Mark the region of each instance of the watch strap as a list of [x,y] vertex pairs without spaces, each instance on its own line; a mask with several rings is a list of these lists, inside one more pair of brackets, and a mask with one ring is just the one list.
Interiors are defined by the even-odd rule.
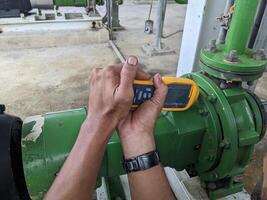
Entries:
[[133,158],[123,160],[123,166],[126,172],[128,173],[140,171],[143,171],[153,167],[159,164],[160,162],[160,157],[158,151],[155,150],[138,156]]

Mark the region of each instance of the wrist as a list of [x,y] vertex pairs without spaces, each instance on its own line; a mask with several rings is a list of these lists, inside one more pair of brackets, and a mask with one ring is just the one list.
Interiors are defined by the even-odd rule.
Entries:
[[156,148],[156,147],[153,134],[143,134],[139,135],[135,134],[131,134],[126,137],[122,138],[121,139],[123,150],[125,160],[126,159],[127,159],[141,155],[155,150]]
[[84,122],[83,123],[81,129],[82,129],[84,133],[92,135],[96,134],[97,135],[99,139],[108,140],[112,134],[112,133],[115,129],[116,125],[114,125],[115,123],[111,120],[107,119],[106,117],[102,117],[93,115],[88,115]]

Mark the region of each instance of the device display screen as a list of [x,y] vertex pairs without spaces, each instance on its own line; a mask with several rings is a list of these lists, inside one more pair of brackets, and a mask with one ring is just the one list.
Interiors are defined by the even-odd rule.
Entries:
[[[189,97],[191,89],[191,85],[183,84],[171,84],[169,85],[168,86],[168,93],[164,104],[164,108],[185,108],[189,100]],[[141,104],[152,97],[155,89],[154,86],[146,85],[135,85],[133,86],[134,92],[134,96],[133,105],[139,105]]]
[[181,85],[175,84],[170,84],[172,85],[168,85],[168,94],[166,98],[164,107],[175,108],[181,108],[186,107],[187,104],[189,100],[189,97],[191,89],[191,85],[179,84]]

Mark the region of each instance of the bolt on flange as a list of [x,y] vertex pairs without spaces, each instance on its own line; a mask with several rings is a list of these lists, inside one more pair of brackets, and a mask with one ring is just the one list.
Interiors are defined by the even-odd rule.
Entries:
[[254,53],[253,52],[252,57],[256,60],[265,60],[266,59],[266,55],[265,54],[264,49],[259,49]]
[[217,51],[216,44],[216,40],[210,40],[208,46],[206,50],[210,52],[216,52]]
[[238,54],[236,50],[231,50],[229,54],[226,56],[225,55],[225,59],[226,61],[234,63],[234,62],[238,62]]

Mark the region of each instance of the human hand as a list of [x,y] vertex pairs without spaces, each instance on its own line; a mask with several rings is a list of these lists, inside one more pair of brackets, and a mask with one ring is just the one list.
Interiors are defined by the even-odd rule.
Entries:
[[263,200],[267,200],[267,187],[263,187],[262,189],[261,198]]
[[125,118],[130,111],[134,95],[133,92],[133,83],[134,79],[148,79],[150,76],[137,67],[138,61],[136,57],[130,56],[124,64],[113,65],[103,69],[94,69],[90,78],[89,110],[89,114],[85,123],[89,128],[92,126],[106,133],[107,139],[108,139],[112,132],[116,127],[119,121]]
[[118,127],[119,131],[119,135],[122,143],[125,159],[140,155],[144,153],[155,150],[154,133],[154,129],[156,121],[163,105],[168,91],[167,86],[163,82],[159,74],[156,74],[153,79],[155,89],[153,97],[149,100],[148,100],[138,107],[135,111],[129,112],[127,116],[120,122]]

